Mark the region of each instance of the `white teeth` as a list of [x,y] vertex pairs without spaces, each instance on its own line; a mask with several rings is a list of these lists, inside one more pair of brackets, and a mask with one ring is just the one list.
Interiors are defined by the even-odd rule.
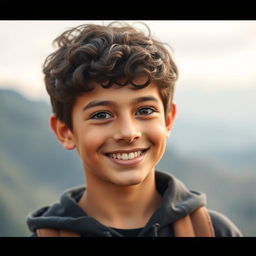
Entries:
[[129,153],[129,159],[134,159],[135,158],[134,153]]
[[128,159],[128,155],[125,153],[123,153],[122,156],[121,160],[122,159],[123,160],[127,160]]
[[126,153],[124,153],[110,154],[111,159],[112,158],[122,160],[129,160],[139,157],[142,153],[141,149],[140,151],[128,153],[128,154]]

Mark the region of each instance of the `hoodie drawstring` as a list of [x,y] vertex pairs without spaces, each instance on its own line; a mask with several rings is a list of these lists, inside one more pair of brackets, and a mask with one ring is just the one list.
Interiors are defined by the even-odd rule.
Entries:
[[154,232],[154,237],[158,237],[158,230],[160,226],[160,224],[159,223],[155,223],[154,225],[153,223],[153,227],[152,225]]
[[112,237],[111,233],[108,231],[104,231],[103,233],[105,237]]

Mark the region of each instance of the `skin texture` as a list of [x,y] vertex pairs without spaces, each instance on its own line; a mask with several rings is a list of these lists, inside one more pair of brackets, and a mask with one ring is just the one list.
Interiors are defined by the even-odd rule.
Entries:
[[[65,124],[52,115],[50,119],[50,126],[63,146],[68,150],[77,149],[83,165],[87,189],[78,204],[86,213],[106,225],[118,228],[134,228],[143,227],[161,203],[161,198],[155,187],[155,179],[154,170],[156,165],[162,157],[166,146],[166,140],[171,131],[176,111],[176,106],[173,102],[171,111],[165,120],[164,107],[156,85],[153,81],[147,88],[136,90],[131,86],[120,87],[116,86],[106,89],[98,85],[90,92],[78,97],[72,111],[73,131],[69,130]],[[114,160],[108,153],[120,153],[137,151],[146,149],[142,156],[132,160]],[[96,106],[92,103],[102,104]]]

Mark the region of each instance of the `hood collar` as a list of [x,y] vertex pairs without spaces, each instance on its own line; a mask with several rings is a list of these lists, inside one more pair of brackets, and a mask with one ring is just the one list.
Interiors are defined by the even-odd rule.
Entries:
[[[60,199],[60,202],[47,207],[42,207],[28,215],[27,222],[30,231],[34,232],[39,228],[44,228],[69,229],[73,231],[78,232],[86,236],[121,236],[119,233],[108,227],[102,224],[95,219],[89,216],[78,206],[77,201],[80,199],[86,188],[84,186],[80,186],[68,190],[64,192]],[[156,210],[138,236],[142,236],[150,232],[155,236],[157,236],[160,229],[189,214],[199,207],[206,205],[206,196],[202,193],[190,190],[179,179],[168,173],[160,171],[155,171],[156,179],[156,188],[163,198],[160,207]]]

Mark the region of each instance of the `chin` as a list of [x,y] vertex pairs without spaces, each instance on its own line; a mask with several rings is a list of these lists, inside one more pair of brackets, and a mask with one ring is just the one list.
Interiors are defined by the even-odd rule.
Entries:
[[115,184],[122,187],[129,186],[138,185],[142,183],[144,183],[143,182],[147,176],[147,174],[143,173],[140,171],[127,171],[129,172],[124,172],[118,175],[117,179],[115,180]]

